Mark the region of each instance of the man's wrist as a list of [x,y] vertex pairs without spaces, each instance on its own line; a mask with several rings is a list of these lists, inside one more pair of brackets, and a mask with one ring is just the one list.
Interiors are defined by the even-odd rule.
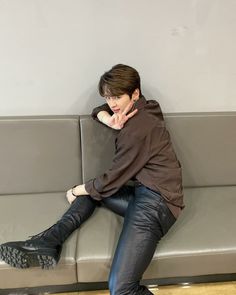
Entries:
[[77,185],[73,186],[72,191],[71,191],[74,196],[77,197],[81,195],[88,195],[88,193],[85,188],[85,184],[81,184],[83,185]]
[[78,195],[75,194],[74,189],[78,186],[76,185],[72,187],[71,192],[73,196],[77,197]]

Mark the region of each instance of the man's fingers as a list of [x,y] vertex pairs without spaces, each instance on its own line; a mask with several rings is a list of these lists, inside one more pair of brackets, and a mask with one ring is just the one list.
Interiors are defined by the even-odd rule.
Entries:
[[131,112],[131,113],[126,116],[128,119],[134,116],[138,111],[138,109],[135,109],[135,110]]
[[133,104],[133,102],[131,102],[125,109],[123,112],[120,112],[112,115],[112,119],[109,124],[110,124],[110,127],[114,129],[121,129],[123,128],[125,123],[132,117],[137,113],[138,109],[136,109],[129,114],[128,115],[124,114],[129,111],[127,110],[130,110]]
[[133,106],[134,103],[132,99],[130,102],[126,107],[122,113],[122,114],[126,114],[130,111]]

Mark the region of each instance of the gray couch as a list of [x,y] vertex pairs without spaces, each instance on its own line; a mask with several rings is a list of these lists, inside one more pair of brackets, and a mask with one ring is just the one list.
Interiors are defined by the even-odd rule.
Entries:
[[[235,279],[236,262],[236,163],[235,159],[236,143],[236,113],[189,113],[164,115],[179,159],[182,164],[186,207],[175,224],[159,244],[152,262],[144,274],[144,283],[149,284],[166,284],[226,280]],[[69,206],[64,193],[75,184],[79,184],[103,172],[110,164],[114,151],[114,137],[116,132],[94,121],[88,116],[42,116],[38,117],[1,117],[0,125],[0,243],[15,240],[22,240],[45,229],[57,220]],[[68,239],[64,245],[61,260],[54,270],[42,270],[38,267],[24,270],[15,269],[0,261],[0,294],[8,294],[12,289],[28,293],[43,291],[67,291],[105,288],[113,255],[122,225],[122,218],[100,206],[88,221]]]

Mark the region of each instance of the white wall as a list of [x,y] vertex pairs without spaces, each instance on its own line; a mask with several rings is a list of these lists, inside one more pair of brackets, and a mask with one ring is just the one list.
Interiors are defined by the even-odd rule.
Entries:
[[125,63],[137,68],[142,78],[143,92],[147,98],[159,100],[164,112],[232,111],[236,109],[236,0],[230,0],[37,0],[0,0],[0,115],[84,114],[89,113],[92,107],[102,102],[97,92],[97,83],[101,74],[117,63]]

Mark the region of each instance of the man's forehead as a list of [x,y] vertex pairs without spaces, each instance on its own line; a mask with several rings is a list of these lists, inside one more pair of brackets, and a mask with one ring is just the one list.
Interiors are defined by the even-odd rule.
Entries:
[[104,85],[103,90],[103,97],[110,98],[120,96],[126,94],[122,91],[120,90],[122,89],[112,89],[106,85]]

